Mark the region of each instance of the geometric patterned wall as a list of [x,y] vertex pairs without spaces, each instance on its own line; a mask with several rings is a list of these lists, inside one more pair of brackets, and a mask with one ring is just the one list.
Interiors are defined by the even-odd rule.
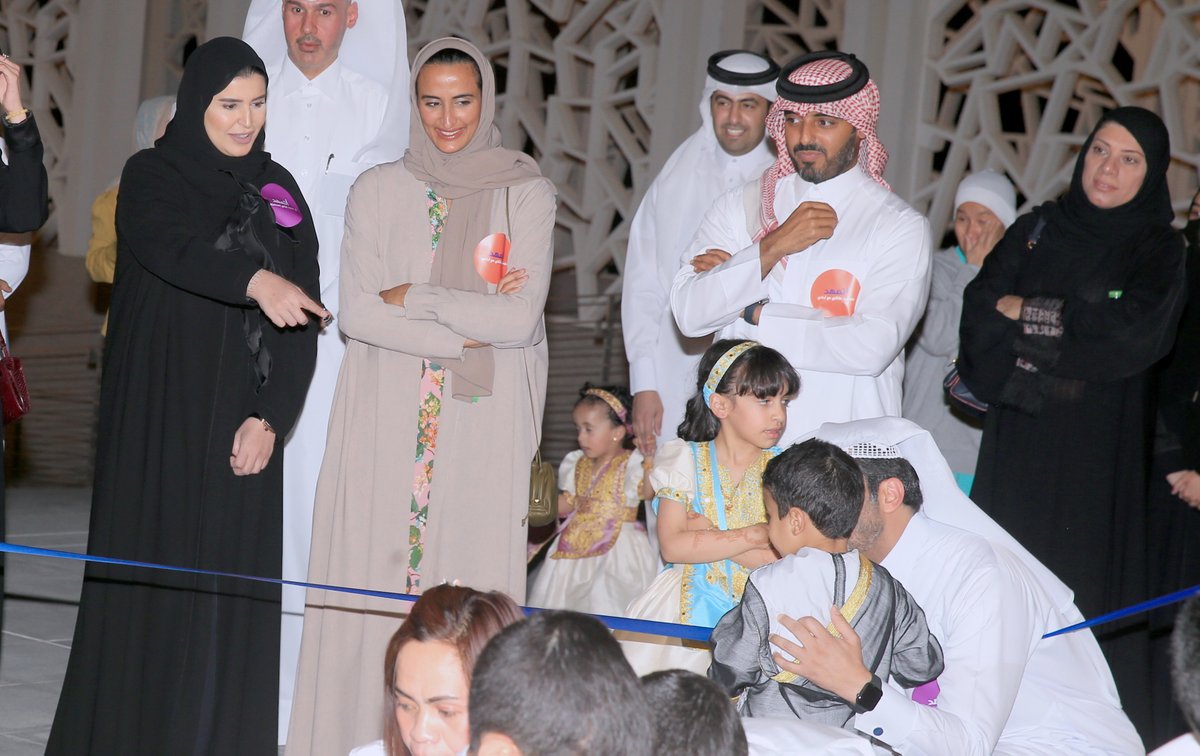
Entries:
[[[1057,195],[1065,187],[1077,147],[1104,107],[1139,103],[1162,114],[1172,135],[1174,163],[1169,177],[1177,208],[1183,210],[1194,191],[1200,160],[1200,3],[1190,0],[1022,0],[926,0],[929,35],[924,48],[904,51],[924,59],[924,80],[905,84],[913,93],[916,144],[888,146],[916,151],[915,175],[901,177],[909,202],[928,215],[935,230],[947,228],[956,181],[968,172],[989,166],[1003,171],[1015,180],[1024,208]],[[481,45],[496,67],[500,92],[498,122],[509,146],[531,151],[561,191],[556,266],[581,297],[618,291],[629,221],[652,177],[649,157],[650,127],[657,98],[660,23],[685,0],[407,0],[410,53],[437,36],[460,33]],[[67,52],[80,0],[3,0],[0,6],[0,43],[29,73],[28,99],[44,136],[52,197],[63,191],[72,167],[65,134],[79,119],[72,109],[73,65],[96,65],[94,61],[73,61]],[[744,8],[743,45],[783,61],[804,50],[837,48],[844,33],[846,0],[729,0],[726,7]],[[202,37],[206,0],[154,0],[148,4],[142,94],[158,94],[177,80],[183,49]],[[910,40],[887,36],[879,44],[920,46]],[[42,237],[55,235],[54,216]]]
[[920,104],[918,174],[911,185],[919,188],[909,201],[928,214],[934,229],[945,228],[952,213],[954,187],[963,175],[990,166],[1013,178],[1023,199],[1022,210],[1059,195],[1068,185],[1077,150],[1104,110],[1121,105],[1140,105],[1161,114],[1171,135],[1174,160],[1168,176],[1176,208],[1184,212],[1197,188],[1197,170],[1200,166],[1200,3],[1175,0],[1108,2],[1081,0],[1075,4],[1043,2],[983,2],[957,0],[939,3],[930,20],[933,30],[927,52],[927,101]]
[[141,93],[139,100],[175,92],[183,72],[185,53],[205,40],[206,19],[208,3],[204,0],[151,0],[147,5],[146,28]]

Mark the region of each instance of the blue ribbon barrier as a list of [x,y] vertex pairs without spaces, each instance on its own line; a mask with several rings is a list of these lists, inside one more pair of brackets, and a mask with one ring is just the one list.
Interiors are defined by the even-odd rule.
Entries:
[[[77,561],[238,579],[264,583],[293,586],[381,598],[390,600],[415,602],[420,596],[408,594],[256,576],[220,571],[191,568],[69,552],[0,542],[0,553]],[[592,615],[613,630],[677,638],[707,643],[713,628],[605,615]],[[521,607],[527,615],[542,611],[538,608]]]
[[[194,568],[190,568],[68,552],[0,542],[0,553],[51,558],[212,576],[362,595],[392,600],[414,602],[420,596],[408,594],[314,583]],[[593,616],[613,630],[675,638],[707,643],[713,628],[597,614]],[[1191,596],[1200,594],[1200,584],[1104,614],[1091,619],[1047,633],[1041,637],[1046,639],[1088,628],[1185,600]],[[521,607],[527,615],[543,610],[538,608]]]
[[1102,624],[1185,600],[1194,595],[1200,594],[1200,585],[1196,585],[1189,588],[1184,589],[1136,604],[1045,634],[1042,639],[1049,638]]

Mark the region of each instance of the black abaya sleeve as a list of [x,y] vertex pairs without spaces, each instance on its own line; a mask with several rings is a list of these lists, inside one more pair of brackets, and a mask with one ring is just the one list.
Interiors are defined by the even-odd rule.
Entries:
[[[1123,379],[1144,371],[1169,352],[1185,297],[1182,241],[1179,234],[1167,228],[1144,237],[1131,249],[1118,251],[1113,264],[1129,263],[1117,294],[1091,302],[1075,296],[1032,300],[1017,286],[1023,256],[1031,253],[1026,246],[1032,216],[1025,216],[1012,226],[992,254],[986,259],[978,277],[966,288],[960,334],[960,374],[975,394],[986,401],[999,400],[1020,356],[1046,374],[1058,378],[1097,382]],[[994,309],[997,299],[1008,294],[1026,296],[1026,306],[1036,302],[1035,312],[1046,313],[1045,306],[1061,313],[1061,336],[1023,335],[1023,322],[1010,320]]]
[[1200,469],[1200,247],[1193,245],[1188,249],[1186,266],[1188,298],[1171,354],[1157,366],[1157,393],[1158,433],[1155,446],[1155,454],[1170,460],[1164,463],[1169,470]]
[[18,233],[36,230],[44,224],[48,216],[48,177],[43,162],[43,146],[34,117],[31,112],[23,122],[6,128],[4,136],[8,151],[8,165],[0,164],[0,232]]
[[1028,237],[1036,222],[1036,214],[1027,214],[1017,219],[1008,229],[993,251],[986,257],[979,273],[965,288],[960,326],[960,348],[958,366],[962,379],[977,397],[988,402],[997,402],[1005,384],[1015,367],[1014,343],[1020,332],[1019,324],[996,311],[996,303],[1003,296],[1014,293],[1023,255],[1028,254]]
[[1126,378],[1145,371],[1169,352],[1174,342],[1177,326],[1186,298],[1183,242],[1178,232],[1168,228],[1153,234],[1128,251],[1132,263],[1119,297],[1093,302],[1065,299],[1062,310],[1063,331],[1057,363],[1049,373],[1058,377],[1090,381],[1108,381]]
[[[316,346],[319,324],[312,316],[304,326],[280,329],[264,318],[263,342],[272,356],[272,368],[269,381],[263,386],[257,399],[255,413],[269,422],[281,440],[289,433],[302,407],[315,366]],[[277,253],[275,261],[280,275],[299,286],[315,301],[319,301],[318,242],[310,210],[291,176],[280,167],[270,179],[285,187],[299,203],[304,220],[292,230],[298,243],[291,245],[286,255]]]
[[[165,282],[182,290],[235,306],[251,306],[245,295],[249,280],[261,267],[240,252],[226,252],[215,249],[215,241],[224,228],[200,228],[184,197],[197,197],[193,192],[171,191],[184,181],[184,177],[159,155],[160,150],[146,150],[136,154],[128,161],[122,174],[116,214],[118,237],[123,250],[127,249],[142,267]],[[234,209],[238,193],[236,181],[230,176],[231,187],[228,212]]]

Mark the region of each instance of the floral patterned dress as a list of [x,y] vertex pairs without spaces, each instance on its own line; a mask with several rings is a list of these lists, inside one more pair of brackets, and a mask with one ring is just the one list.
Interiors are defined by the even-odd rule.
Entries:
[[[420,567],[424,551],[424,540],[436,452],[439,416],[441,412],[446,369],[436,363],[424,359],[419,392],[421,400],[418,412],[417,437],[409,522],[409,536],[410,552],[406,578],[406,593],[417,593],[421,592]],[[431,256],[435,256],[443,227],[448,216],[449,205],[446,200],[437,196],[432,188],[427,187],[426,192],[429,220],[432,233]]]

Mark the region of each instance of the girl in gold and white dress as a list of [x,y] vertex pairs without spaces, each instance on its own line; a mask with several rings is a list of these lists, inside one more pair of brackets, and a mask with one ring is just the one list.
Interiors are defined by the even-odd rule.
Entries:
[[654,580],[659,564],[644,529],[636,519],[639,500],[653,496],[645,482],[643,456],[630,448],[629,409],[631,401],[626,390],[619,387],[593,387],[585,384],[572,413],[580,447],[566,456],[559,469],[559,513],[568,519],[550,549],[550,553],[532,581],[528,599],[531,606],[613,615],[622,614],[626,606]]

